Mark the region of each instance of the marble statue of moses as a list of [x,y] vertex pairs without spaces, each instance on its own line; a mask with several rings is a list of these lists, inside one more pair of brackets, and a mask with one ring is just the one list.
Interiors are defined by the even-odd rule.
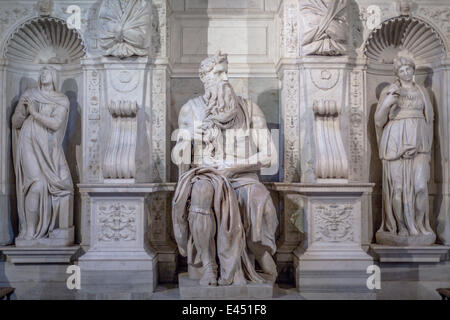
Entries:
[[[262,167],[268,167],[276,158],[276,151],[271,139],[257,138],[258,132],[267,132],[267,126],[264,115],[258,106],[249,100],[237,96],[228,81],[227,70],[227,56],[219,53],[202,61],[200,69],[200,77],[205,86],[205,95],[190,100],[182,107],[179,117],[179,127],[188,134],[180,135],[172,154],[188,153],[193,164],[184,164],[180,166],[181,173],[173,200],[173,216],[174,234],[181,254],[188,257],[189,268],[197,268],[201,285],[220,285],[243,284],[248,282],[261,283],[267,280],[274,281],[277,275],[276,266],[272,256],[276,252],[275,235],[278,224],[276,211],[269,192],[259,180],[257,173]],[[257,273],[249,254],[253,254],[264,273]],[[234,136],[228,134],[232,131],[237,132]],[[190,148],[194,139],[194,149]]]

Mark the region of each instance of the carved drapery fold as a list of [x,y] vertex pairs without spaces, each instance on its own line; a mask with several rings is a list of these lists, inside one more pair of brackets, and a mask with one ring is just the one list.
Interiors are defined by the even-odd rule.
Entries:
[[316,177],[320,179],[346,179],[348,176],[348,164],[347,157],[340,131],[339,116],[341,112],[341,109],[337,102],[333,100],[315,100],[313,103],[313,109],[315,116],[315,139],[317,148],[316,151],[316,167],[315,169]]
[[105,157],[103,168],[103,174],[105,179],[125,179],[126,183],[131,179],[134,181],[136,174],[135,159],[137,135],[137,118],[136,118],[138,107],[136,102],[120,100],[118,101],[113,101],[108,105],[108,109],[112,117],[110,136],[109,142]]
[[348,29],[347,14],[347,0],[308,0],[300,6],[300,10],[304,23],[304,30],[302,42],[302,50],[304,55],[318,55],[333,56],[345,54],[348,50],[347,29]]
[[101,7],[99,19],[101,24],[100,31],[100,44],[104,52],[104,56],[113,56],[121,58],[136,56],[144,56],[148,55],[148,50],[150,46],[150,39],[149,32],[151,16],[150,17],[149,1],[143,0],[131,0],[127,1],[117,0],[104,0]]

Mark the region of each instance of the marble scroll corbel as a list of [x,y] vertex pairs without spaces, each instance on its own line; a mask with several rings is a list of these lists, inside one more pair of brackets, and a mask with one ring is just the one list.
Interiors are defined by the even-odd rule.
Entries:
[[135,163],[137,134],[137,118],[138,106],[135,101],[120,100],[116,101],[111,101],[107,107],[111,116],[111,125],[109,135],[109,142],[106,151],[103,166],[103,174],[105,179],[105,183],[134,183],[136,175],[136,167]]

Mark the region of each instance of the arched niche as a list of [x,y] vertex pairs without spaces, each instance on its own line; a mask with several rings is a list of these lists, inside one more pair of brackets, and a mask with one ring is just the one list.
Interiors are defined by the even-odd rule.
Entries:
[[[0,204],[0,210],[11,217],[12,231],[17,232],[17,220],[15,196],[15,179],[12,161],[11,138],[11,118],[20,96],[29,88],[36,86],[39,72],[43,66],[52,66],[58,71],[57,90],[68,96],[70,103],[69,119],[63,144],[64,149],[74,184],[79,183],[79,178],[76,152],[77,146],[81,144],[81,103],[83,95],[83,74],[80,62],[86,53],[85,45],[80,34],[76,29],[69,29],[65,21],[57,18],[49,17],[40,17],[28,20],[19,25],[7,38],[2,53],[3,66],[0,70],[1,86],[2,115],[6,115],[1,121],[2,134],[6,137],[1,145],[1,162],[5,164],[2,171],[6,201]],[[74,213],[76,232],[79,230],[80,202],[76,194]],[[11,234],[10,241],[15,236]]]
[[435,117],[434,128],[434,137],[431,164],[431,176],[429,185],[430,203],[429,207],[432,226],[436,232],[437,226],[437,218],[445,209],[442,204],[443,190],[445,184],[444,177],[444,164],[447,136],[444,129],[447,125],[444,117],[448,112],[449,104],[447,94],[448,89],[447,72],[444,67],[447,50],[444,42],[438,30],[428,23],[420,18],[411,16],[402,16],[389,19],[383,22],[370,33],[364,45],[364,53],[366,58],[365,85],[365,104],[367,119],[369,150],[369,180],[376,183],[373,199],[372,213],[374,234],[379,227],[381,222],[382,209],[381,202],[382,167],[379,158],[374,123],[374,113],[382,90],[391,83],[395,82],[395,77],[393,69],[393,60],[400,51],[406,51],[413,57],[416,64],[416,74],[415,81],[425,87],[431,98],[433,105]]

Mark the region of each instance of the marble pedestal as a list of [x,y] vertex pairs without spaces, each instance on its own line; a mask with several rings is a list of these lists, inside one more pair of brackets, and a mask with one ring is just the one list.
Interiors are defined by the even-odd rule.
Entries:
[[296,277],[298,289],[302,292],[367,292],[367,267],[373,264],[373,258],[364,251],[361,246],[362,215],[367,213],[362,213],[362,194],[371,192],[372,184],[365,184],[353,185],[349,184],[335,185],[329,184],[323,185],[319,184],[314,185],[304,186],[301,192],[305,197],[305,212],[307,231],[307,247],[305,252],[299,248],[294,254],[294,261],[296,268]]
[[129,299],[137,296],[136,294],[151,295],[157,284],[157,256],[150,244],[145,233],[148,217],[147,199],[152,192],[156,191],[156,187],[148,184],[144,185],[104,184],[100,185],[79,185],[80,192],[88,195],[89,199],[90,227],[90,248],[78,261],[81,271],[81,288],[78,297],[85,299]]
[[204,300],[213,299],[229,300],[242,299],[246,300],[253,299],[269,299],[273,298],[273,283],[255,284],[240,285],[222,286],[200,286],[198,279],[190,279],[188,273],[181,273],[178,278],[179,282],[180,299],[199,299]]
[[422,235],[422,234],[414,236],[405,236],[389,233],[391,232],[378,231],[376,234],[376,243],[381,245],[394,246],[430,246],[436,242],[436,234]]
[[373,184],[343,184],[321,183],[314,184],[294,183],[281,183],[276,185],[276,189],[283,192],[299,194],[303,201],[302,205],[304,218],[306,241],[294,251],[294,264],[297,288],[302,292],[367,292],[367,267],[373,264],[373,258],[362,249],[362,225],[367,225],[367,213],[362,210],[363,196],[372,191]]
[[392,246],[373,244],[370,247],[374,252],[377,259],[383,263],[403,263],[407,262],[414,263],[438,263],[445,259],[445,255],[449,254],[450,246],[437,245],[423,246]]
[[67,228],[61,228],[55,229],[49,233],[48,238],[44,238],[28,240],[16,238],[15,243],[16,247],[32,247],[36,246],[49,247],[67,247],[73,245],[74,241],[74,226]]
[[26,247],[8,246],[0,247],[0,253],[3,253],[6,257],[8,262],[15,264],[70,264],[72,261],[76,253],[81,247],[77,245],[71,245],[73,246],[57,247],[56,246],[50,247],[40,246]]

